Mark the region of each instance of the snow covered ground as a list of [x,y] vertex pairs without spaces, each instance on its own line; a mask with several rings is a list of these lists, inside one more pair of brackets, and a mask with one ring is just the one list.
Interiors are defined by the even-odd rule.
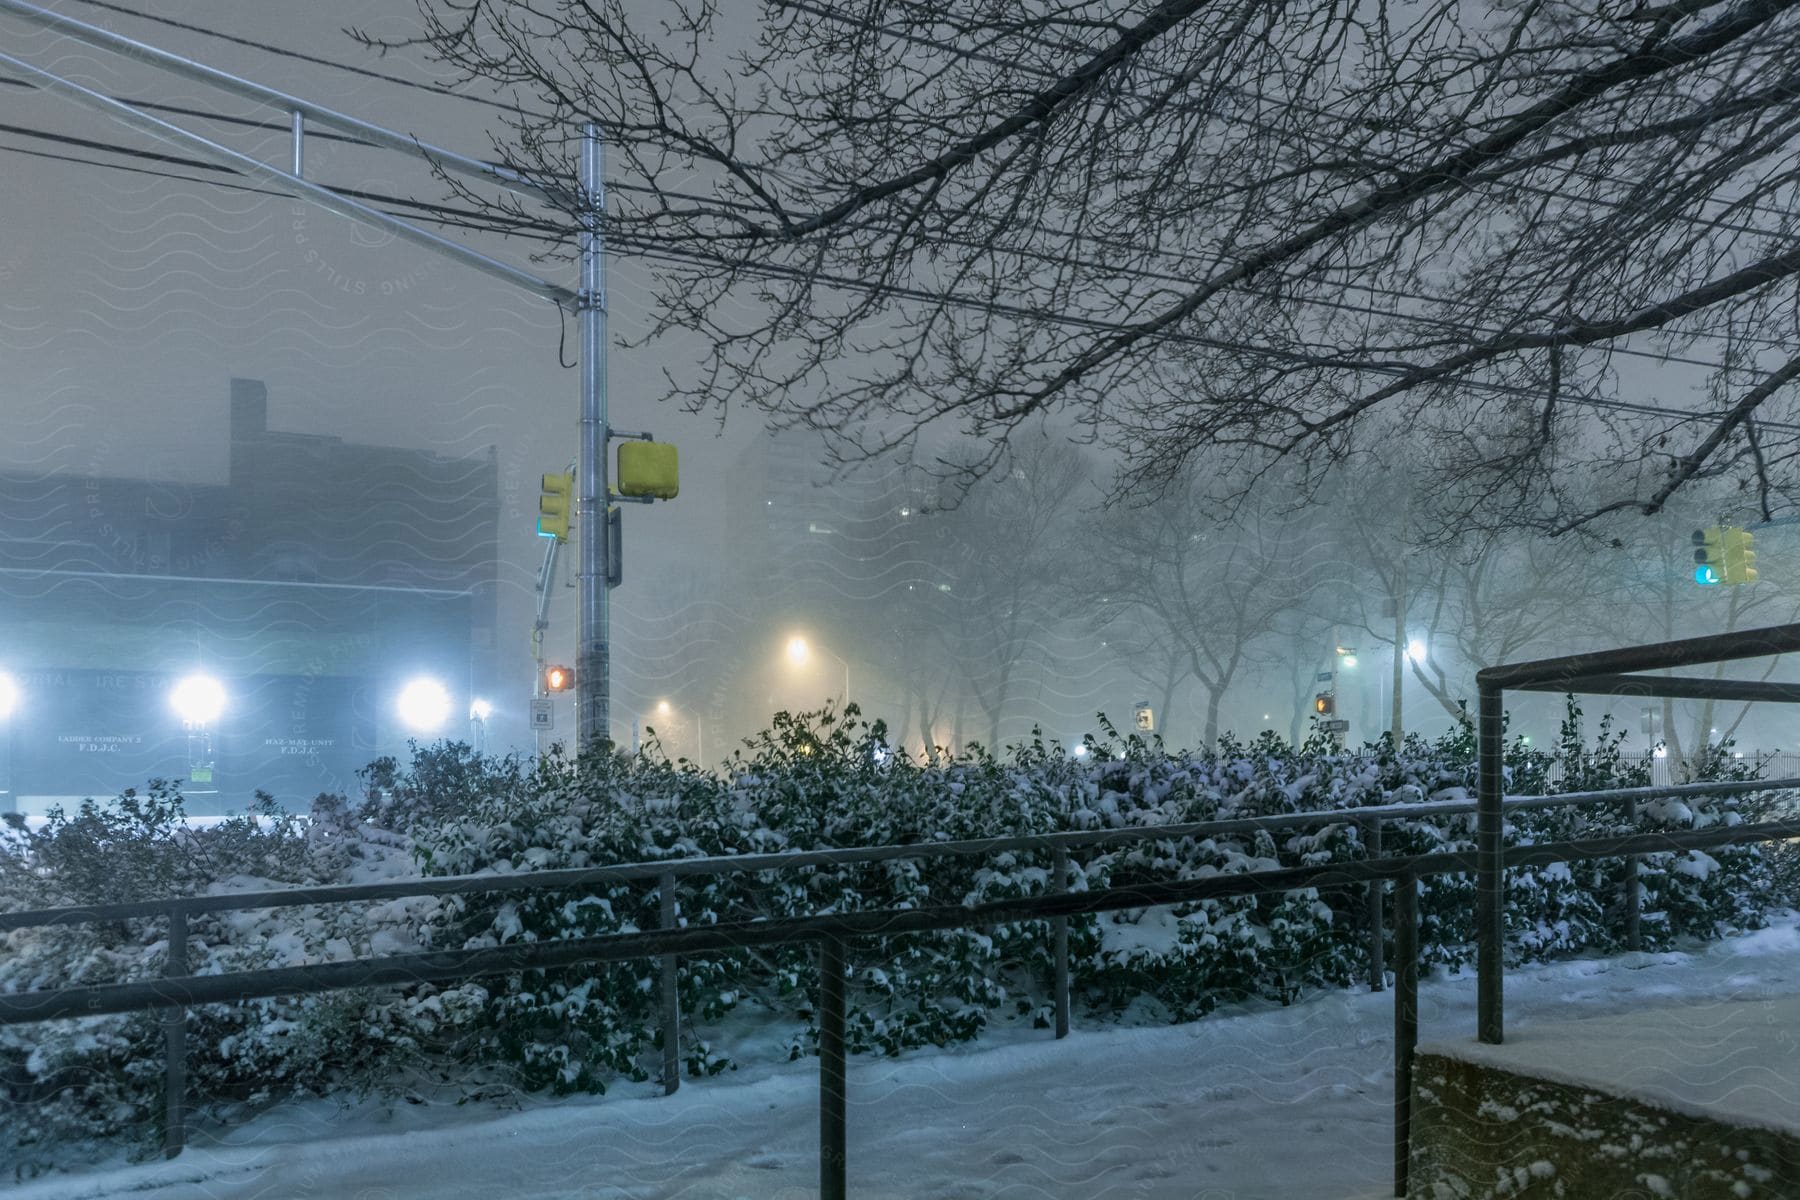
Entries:
[[[1059,1197],[1153,1197],[1174,1200],[1362,1200],[1391,1194],[1392,994],[1355,992],[1174,1027],[1077,1029],[1065,1043],[1022,1032],[953,1051],[914,1053],[897,1060],[851,1060],[849,1190],[858,1197],[958,1200]],[[536,1104],[505,1114],[474,1106],[293,1104],[222,1132],[177,1160],[38,1181],[9,1192],[21,1200],[327,1197],[349,1200],[468,1197],[725,1200],[816,1195],[816,1060],[747,1068],[711,1081],[687,1081],[675,1098],[653,1095],[650,1085],[623,1085],[605,1097]],[[1794,914],[1783,914],[1772,928],[1696,950],[1569,962],[1513,972],[1506,997],[1509,1033],[1569,1018],[1632,1014],[1677,1005],[1705,1008],[1723,1001],[1800,995],[1800,932]],[[1428,980],[1421,995],[1421,1040],[1471,1039],[1474,1026],[1474,980],[1468,975]]]

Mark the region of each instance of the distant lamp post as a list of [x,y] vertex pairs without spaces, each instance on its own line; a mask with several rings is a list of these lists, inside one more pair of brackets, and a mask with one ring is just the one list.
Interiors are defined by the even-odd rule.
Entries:
[[[787,642],[786,653],[790,663],[797,667],[804,667],[811,659],[814,650],[807,638],[801,635],[793,635]],[[844,667],[844,682],[842,704],[847,705],[850,692],[850,667],[847,660],[825,649],[823,653]]]
[[[696,737],[695,760],[704,765],[704,725],[703,718],[697,715],[693,719]],[[664,698],[657,702],[654,712],[657,716],[666,718],[676,715],[676,710],[670,699]]]
[[172,689],[169,697],[171,706],[183,722],[188,742],[188,782],[193,785],[208,785],[208,790],[216,790],[214,750],[211,728],[221,717],[228,703],[226,691],[217,679],[209,675],[196,673],[184,677]]
[[478,698],[471,701],[469,712],[469,719],[471,723],[473,747],[477,754],[485,753],[485,743],[486,723],[493,711],[493,706],[488,700]]

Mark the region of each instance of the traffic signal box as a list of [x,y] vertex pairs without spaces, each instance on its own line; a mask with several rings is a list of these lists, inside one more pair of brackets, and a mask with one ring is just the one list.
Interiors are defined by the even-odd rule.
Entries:
[[617,492],[623,496],[668,500],[678,495],[678,457],[674,444],[640,440],[621,442],[617,452]]
[[573,503],[574,478],[573,474],[544,474],[542,478],[542,494],[539,503],[538,535],[563,541],[567,540]]
[[1331,693],[1320,693],[1315,695],[1313,708],[1316,714],[1324,716],[1332,716],[1335,712],[1335,695]]
[[544,672],[544,683],[545,691],[551,693],[566,691],[573,685],[573,672],[567,666],[555,665],[546,668]]
[[1701,585],[1737,585],[1757,582],[1758,575],[1755,565],[1754,536],[1748,531],[1738,527],[1714,526],[1693,532],[1695,572],[1695,582]]
[[1723,581],[1729,585],[1749,584],[1757,581],[1758,573],[1754,565],[1756,556],[1753,547],[1753,535],[1745,529],[1729,527],[1723,531]]

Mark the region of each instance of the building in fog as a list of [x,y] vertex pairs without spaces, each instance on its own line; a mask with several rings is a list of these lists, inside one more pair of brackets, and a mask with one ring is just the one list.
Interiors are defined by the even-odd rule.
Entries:
[[[266,388],[257,380],[233,379],[229,390],[229,479],[220,486],[65,475],[0,474],[0,664],[13,698],[0,740],[0,811],[20,797],[106,795],[155,777],[186,779],[189,796],[215,793],[219,807],[236,808],[259,787],[291,802],[354,786],[354,770],[376,756],[401,750],[410,733],[395,708],[397,688],[418,675],[440,680],[451,704],[441,734],[465,737],[469,699],[490,692],[495,678],[498,486],[495,454],[462,459],[270,429]],[[170,701],[171,690],[193,674],[219,681],[224,709],[202,728],[192,728]]]

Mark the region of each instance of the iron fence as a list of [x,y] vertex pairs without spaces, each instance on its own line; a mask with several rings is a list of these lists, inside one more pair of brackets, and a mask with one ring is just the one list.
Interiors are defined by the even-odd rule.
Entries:
[[[684,859],[496,876],[459,876],[114,903],[0,914],[0,930],[165,916],[170,926],[163,979],[0,995],[0,1025],[70,1017],[165,1010],[165,1153],[178,1154],[185,1138],[186,1011],[190,1006],[357,988],[452,982],[531,969],[647,958],[660,960],[663,1087],[673,1093],[679,1082],[676,972],[680,957],[816,941],[820,958],[820,1194],[841,1199],[847,1183],[843,969],[856,939],[1049,919],[1054,937],[1054,1037],[1069,1032],[1068,920],[1074,916],[1313,888],[1368,888],[1372,988],[1384,986],[1382,888],[1399,880],[1396,904],[1396,1185],[1403,1193],[1410,1128],[1410,1073],[1417,1018],[1417,881],[1427,875],[1475,872],[1484,862],[1480,849],[1398,857],[1380,855],[1381,827],[1389,821],[1479,813],[1479,802],[1448,801],[1272,815],[1205,822],[929,843]],[[189,918],[197,913],[398,898],[564,888],[649,879],[657,881],[661,927],[654,931],[344,961],[207,976],[190,975],[185,953]],[[983,903],[680,926],[676,881],[685,877],[1034,849],[1052,852],[1052,889],[1044,895]],[[1272,869],[1079,892],[1069,892],[1069,852],[1108,845],[1280,828],[1313,828],[1350,822],[1362,824],[1371,857],[1355,862]],[[1672,833],[1613,836],[1515,848],[1509,862],[1518,866],[1739,844],[1800,835],[1800,819]],[[1800,777],[1775,780],[1623,789],[1504,799],[1504,810],[1637,801],[1655,797],[1735,794],[1757,789],[1800,789]],[[1634,881],[1626,890],[1629,915],[1638,896]]]

